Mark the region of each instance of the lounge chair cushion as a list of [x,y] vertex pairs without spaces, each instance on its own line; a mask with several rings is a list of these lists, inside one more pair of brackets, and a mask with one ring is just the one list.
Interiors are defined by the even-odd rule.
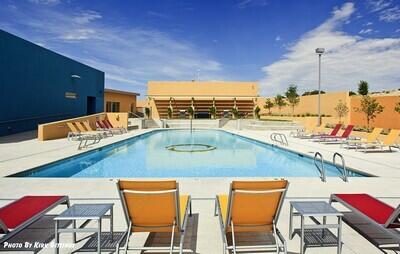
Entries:
[[188,205],[189,195],[180,195],[180,221],[181,225],[183,224],[185,216],[185,213]]
[[23,223],[42,212],[65,197],[66,196],[25,196],[1,208],[0,209],[0,220],[6,225],[8,229],[12,229],[16,228]]
[[350,205],[350,206],[354,208],[379,224],[385,224],[394,211],[395,209],[392,207],[367,194],[334,194],[339,198]]
[[217,195],[219,203],[219,204],[221,211],[221,215],[223,219],[223,223],[225,224],[226,223],[226,219],[228,208],[228,202],[229,196],[227,195]]

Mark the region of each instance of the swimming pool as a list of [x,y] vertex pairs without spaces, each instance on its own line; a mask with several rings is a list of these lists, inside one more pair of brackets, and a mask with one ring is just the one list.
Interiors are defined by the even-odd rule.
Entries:
[[[43,177],[108,178],[131,177],[297,177],[318,177],[319,173],[313,163],[312,159],[277,147],[220,130],[185,130],[157,130],[141,135],[83,154],[13,175],[13,177]],[[325,164],[326,176],[339,176],[338,170],[332,164]],[[349,175],[358,177],[363,175],[350,171]]]

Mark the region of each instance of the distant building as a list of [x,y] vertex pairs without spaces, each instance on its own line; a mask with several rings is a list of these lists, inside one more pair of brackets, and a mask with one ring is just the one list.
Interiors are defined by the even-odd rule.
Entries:
[[0,29],[0,136],[36,129],[38,124],[102,112],[104,105],[104,72],[98,70],[39,46],[4,31]]
[[216,108],[217,117],[221,117],[225,114],[230,112],[235,105],[242,117],[251,116],[258,96],[258,86],[256,82],[240,82],[218,81],[148,81],[147,107],[151,110],[152,119],[168,118],[168,107],[173,107],[173,118],[177,118],[193,104],[195,110],[196,118],[209,118],[209,108],[214,105]]
[[137,98],[140,94],[136,93],[116,90],[110,89],[105,89],[104,92],[104,111],[107,112],[136,112],[137,110]]

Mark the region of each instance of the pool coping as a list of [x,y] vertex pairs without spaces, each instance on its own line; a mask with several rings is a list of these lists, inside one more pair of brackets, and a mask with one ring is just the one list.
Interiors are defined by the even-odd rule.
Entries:
[[[5,175],[1,177],[8,178],[41,178],[45,179],[52,178],[57,178],[61,179],[66,178],[72,178],[70,177],[39,177],[19,176],[16,175],[20,174],[29,173],[29,171],[34,171],[44,167],[59,163],[65,160],[70,160],[92,153],[115,146],[117,146],[132,139],[134,139],[155,132],[173,130],[189,130],[186,128],[159,128],[155,129],[149,129],[144,132],[136,134],[114,142],[108,144],[104,144],[98,147],[94,147],[76,154],[69,155],[65,157],[61,158],[45,163],[9,174]],[[226,129],[216,128],[203,128],[199,127],[193,129],[209,130],[222,131],[239,137],[254,142],[270,146],[299,156],[303,156],[313,160],[313,156],[309,154],[297,151],[286,146],[281,146],[261,140],[255,138],[249,137],[237,132]],[[346,166],[346,169],[362,175],[361,177],[380,177],[361,170]],[[330,164],[330,165],[335,167],[334,163],[328,160],[324,160],[324,163]],[[107,179],[107,177],[89,177],[95,179]],[[253,176],[237,176],[234,178],[247,178]],[[194,178],[187,175],[187,177],[178,177],[181,178]],[[233,177],[231,176],[219,176],[220,178],[229,177]],[[148,179],[152,179],[154,178],[148,177],[143,177]],[[305,176],[295,176],[298,177],[307,177]],[[134,177],[127,177],[130,178],[136,178]]]

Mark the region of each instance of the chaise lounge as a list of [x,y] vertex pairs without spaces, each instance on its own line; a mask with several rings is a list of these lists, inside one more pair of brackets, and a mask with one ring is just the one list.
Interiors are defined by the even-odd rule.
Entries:
[[[236,254],[237,252],[248,251],[258,252],[261,251],[274,251],[278,253],[282,252],[287,253],[287,249],[285,240],[276,226],[285,195],[289,184],[287,180],[271,180],[267,181],[232,181],[230,188],[229,195],[217,195],[215,211],[219,218],[223,242],[223,251]],[[254,238],[254,233],[262,233],[268,237],[268,241],[263,240],[263,245],[238,245],[238,235],[249,234]]]
[[334,202],[338,202],[350,210],[350,212],[343,212],[343,221],[346,223],[379,249],[384,250],[382,249],[400,251],[400,233],[398,230],[400,227],[400,204],[396,209],[381,201],[367,194],[332,194],[330,198],[330,203]]
[[47,213],[54,208],[59,205],[64,204],[69,208],[69,200],[68,196],[25,196],[5,206],[0,208],[0,244],[8,240],[14,236],[19,232],[23,230],[36,221],[40,219]]

